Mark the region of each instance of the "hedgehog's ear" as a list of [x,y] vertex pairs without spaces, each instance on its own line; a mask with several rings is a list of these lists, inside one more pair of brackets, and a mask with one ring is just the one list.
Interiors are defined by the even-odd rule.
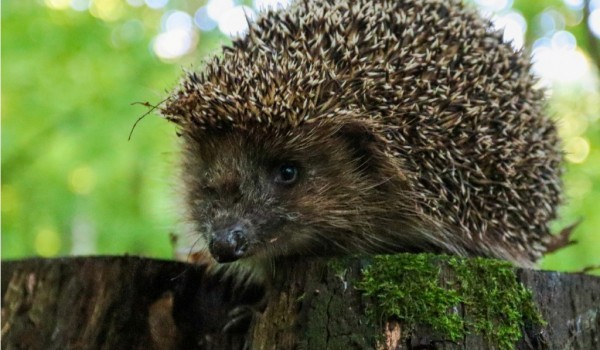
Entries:
[[352,151],[355,158],[359,160],[361,165],[361,169],[368,171],[377,171],[377,169],[382,163],[380,158],[386,151],[380,147],[386,143],[373,131],[372,126],[361,121],[352,120],[344,123],[337,132],[337,135],[345,140]]

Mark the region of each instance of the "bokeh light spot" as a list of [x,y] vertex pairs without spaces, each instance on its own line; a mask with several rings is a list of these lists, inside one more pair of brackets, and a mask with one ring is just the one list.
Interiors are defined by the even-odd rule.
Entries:
[[179,29],[175,29],[159,34],[155,39],[153,43],[153,50],[159,58],[170,60],[178,58],[189,52],[195,45],[197,39],[194,31]]
[[113,21],[119,19],[123,13],[124,9],[121,0],[94,0],[90,8],[90,12],[92,15],[105,21]]
[[476,3],[480,6],[484,8],[484,10],[497,12],[502,11],[511,7],[513,2],[512,0],[476,0]]
[[578,83],[584,81],[589,77],[591,69],[588,61],[584,54],[577,48],[574,40],[569,33],[562,31],[557,31],[551,39],[545,38],[539,39],[534,43],[532,55],[533,63],[532,71],[541,78],[549,83],[553,82],[568,83]]
[[256,14],[250,7],[240,5],[233,8],[228,11],[218,18],[218,26],[220,31],[225,34],[229,36],[237,36],[241,35],[248,30],[248,21],[251,21],[255,18]]
[[584,2],[583,0],[563,0],[563,1],[566,5],[572,9],[577,10],[579,10],[583,8]]
[[154,9],[159,9],[164,7],[168,4],[169,0],[145,0],[146,5],[151,8]]
[[82,195],[86,195],[90,193],[94,189],[96,182],[96,177],[94,171],[88,166],[81,166],[71,171],[68,178],[68,182],[70,190],[74,193]]
[[90,5],[90,0],[72,0],[71,3],[71,8],[72,8],[77,11],[85,11],[89,9]]
[[59,10],[63,10],[69,8],[71,5],[71,0],[45,0],[45,5],[53,9]]
[[590,13],[588,20],[588,24],[590,29],[594,35],[598,38],[600,38],[600,8],[597,8]]
[[566,140],[565,145],[565,151],[566,153],[565,158],[570,162],[578,164],[584,162],[588,156],[590,151],[590,146],[589,142],[586,138],[582,137],[575,137]]
[[579,114],[570,114],[563,114],[558,122],[560,135],[564,139],[568,139],[573,137],[582,135],[587,130],[588,126],[588,121]]
[[126,0],[126,1],[130,6],[135,7],[139,7],[143,5],[145,3],[144,0]]
[[19,195],[16,188],[10,185],[2,185],[1,190],[1,206],[0,206],[2,213],[9,215],[17,215],[18,210],[20,205],[20,200]]
[[527,23],[524,17],[519,12],[511,11],[503,16],[494,16],[493,21],[495,28],[503,30],[503,40],[506,42],[510,42],[513,48],[517,50],[523,47],[525,40],[525,34],[527,30]]
[[209,16],[205,5],[197,10],[194,16],[194,22],[199,29],[203,31],[209,31],[215,29],[217,26],[217,22]]
[[192,29],[192,20],[191,16],[187,13],[182,11],[171,11],[162,16],[162,26],[165,31],[178,30],[188,30]]
[[132,43],[143,39],[144,31],[143,23],[140,20],[134,19],[128,21],[113,29],[111,34],[112,44],[116,47],[121,47],[126,44]]
[[574,50],[577,45],[575,36],[571,33],[567,31],[562,30],[554,33],[551,39],[551,44],[553,48],[560,50]]
[[47,227],[43,227],[37,231],[37,233],[35,237],[34,246],[36,253],[43,257],[52,257],[57,255],[60,250],[61,246],[61,238],[57,231],[51,228]]
[[220,17],[229,11],[234,8],[235,4],[234,4],[233,0],[210,0],[206,6],[206,10],[209,17],[218,23]]
[[275,9],[284,8],[289,6],[291,2],[291,0],[254,0],[253,4],[255,8],[260,10],[270,8]]
[[540,28],[543,34],[547,34],[552,33],[559,30],[563,30],[565,26],[565,20],[564,15],[557,11],[553,9],[548,9],[541,14],[538,19]]

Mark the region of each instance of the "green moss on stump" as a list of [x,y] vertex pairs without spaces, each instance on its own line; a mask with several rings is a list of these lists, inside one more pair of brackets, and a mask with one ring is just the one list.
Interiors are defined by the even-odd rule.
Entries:
[[[480,334],[498,349],[513,349],[522,335],[520,330],[526,321],[542,325],[543,321],[533,302],[531,293],[518,281],[513,267],[508,263],[503,261],[479,258],[467,259],[449,256],[425,254],[400,254],[375,257],[373,263],[363,270],[363,278],[357,287],[373,299],[376,308],[370,312],[374,320],[396,318],[403,324],[411,329],[417,325],[429,326],[446,336],[450,341],[457,341],[469,334]],[[464,320],[460,313],[461,306],[468,317]]]

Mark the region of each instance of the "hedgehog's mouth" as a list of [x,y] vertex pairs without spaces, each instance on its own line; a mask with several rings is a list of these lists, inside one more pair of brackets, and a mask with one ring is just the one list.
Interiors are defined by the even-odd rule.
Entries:
[[282,220],[273,219],[275,220],[267,220],[261,225],[255,225],[249,220],[240,220],[223,228],[215,229],[208,235],[208,249],[215,260],[220,263],[227,263],[250,257],[267,258],[265,257],[280,255],[287,240],[283,237],[281,230],[284,225]]

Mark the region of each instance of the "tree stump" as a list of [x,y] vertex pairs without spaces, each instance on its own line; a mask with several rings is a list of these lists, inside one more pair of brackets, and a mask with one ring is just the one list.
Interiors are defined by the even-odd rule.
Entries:
[[2,349],[206,349],[239,348],[244,344],[244,336],[231,337],[221,334],[228,310],[243,302],[235,294],[235,289],[218,275],[208,274],[205,267],[177,262],[131,257],[86,257],[51,259],[36,259],[2,262]]
[[[246,342],[255,349],[502,349],[501,339],[477,331],[479,325],[496,326],[494,317],[510,319],[519,303],[489,316],[483,323],[472,299],[448,299],[452,304],[440,317],[448,317],[470,331],[463,334],[443,333],[444,324],[431,319],[424,323],[417,313],[388,315],[380,296],[365,279],[374,280],[375,270],[365,273],[364,267],[375,266],[372,258],[322,259],[300,259],[278,262],[264,311],[256,317],[247,333],[222,334],[221,330],[229,319],[229,313],[238,306],[256,304],[261,298],[261,288],[243,288],[225,276],[208,272],[204,266],[134,257],[82,257],[57,259],[36,259],[2,262],[2,349],[241,349]],[[473,298],[492,296],[502,301],[503,285],[515,278],[526,287],[533,305],[545,323],[532,317],[518,321],[519,338],[512,348],[523,349],[600,349],[600,277],[587,275],[528,270],[499,270],[500,274],[471,263],[461,264],[434,259],[425,261],[433,265],[434,279],[452,295],[457,291],[465,292]],[[409,296],[416,307],[424,301],[419,298],[426,294],[424,313],[436,308],[427,302],[446,299],[446,294],[431,293],[436,284],[415,275],[405,275],[409,278],[399,285],[384,280],[381,286]],[[420,255],[404,256],[403,261],[424,262]],[[482,278],[460,280],[471,274]],[[410,293],[403,293],[403,286],[407,287]]]

